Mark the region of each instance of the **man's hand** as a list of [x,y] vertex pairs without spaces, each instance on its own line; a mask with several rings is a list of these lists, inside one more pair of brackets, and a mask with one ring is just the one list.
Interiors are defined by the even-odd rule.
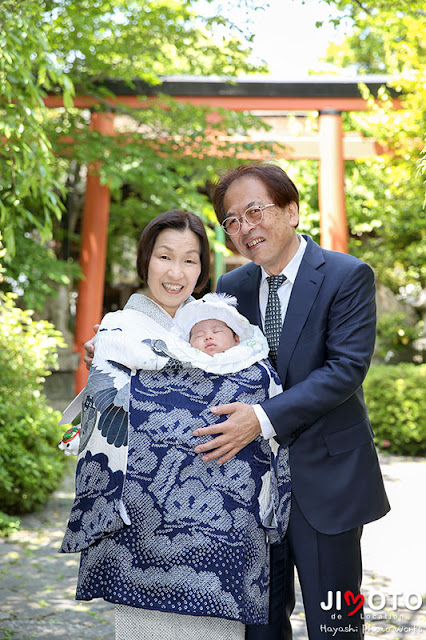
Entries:
[[230,404],[217,406],[210,408],[212,412],[218,415],[229,414],[229,418],[225,421],[218,424],[198,429],[193,432],[193,436],[199,436],[215,434],[221,434],[206,443],[199,445],[194,449],[196,453],[210,452],[202,456],[202,461],[209,461],[218,458],[217,464],[221,465],[229,460],[233,457],[243,448],[258,437],[261,432],[260,424],[251,405],[238,402]]
[[[85,351],[84,360],[87,369],[90,370],[94,355],[94,338],[93,338],[85,343],[84,342],[84,347]],[[95,324],[93,328],[94,329],[94,333],[96,334],[98,330],[100,325],[99,324]]]

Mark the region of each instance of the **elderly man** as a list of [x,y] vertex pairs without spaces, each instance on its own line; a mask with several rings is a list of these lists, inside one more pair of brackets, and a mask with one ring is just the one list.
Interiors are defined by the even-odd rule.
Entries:
[[216,459],[221,465],[257,436],[273,437],[284,446],[289,445],[293,495],[289,528],[284,543],[272,546],[270,622],[267,626],[248,626],[248,640],[289,640],[292,636],[290,618],[294,605],[294,565],[297,569],[301,586],[310,640],[329,638],[363,638],[362,599],[360,592],[362,573],[360,542],[363,525],[384,516],[389,509],[362,390],[362,384],[369,367],[375,340],[375,293],[374,276],[370,267],[352,256],[322,249],[310,237],[297,234],[299,196],[296,187],[284,171],[272,164],[239,166],[223,176],[214,189],[213,202],[218,219],[238,251],[252,262],[220,277],[216,290],[237,296],[240,312],[263,329],[270,346],[270,358],[278,371],[284,392],[254,407],[238,403],[216,407],[215,412],[228,415],[226,422],[195,431],[195,435],[216,434],[216,438],[195,448],[207,460]]

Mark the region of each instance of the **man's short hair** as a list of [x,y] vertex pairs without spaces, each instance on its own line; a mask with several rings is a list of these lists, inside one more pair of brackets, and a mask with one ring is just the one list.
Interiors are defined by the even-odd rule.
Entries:
[[271,163],[255,164],[240,165],[233,169],[227,171],[212,188],[211,197],[215,212],[219,222],[222,223],[226,214],[223,204],[226,192],[233,182],[244,177],[253,177],[261,180],[267,189],[270,196],[276,205],[282,208],[286,206],[292,201],[299,205],[299,194],[295,185],[284,170],[277,165]]

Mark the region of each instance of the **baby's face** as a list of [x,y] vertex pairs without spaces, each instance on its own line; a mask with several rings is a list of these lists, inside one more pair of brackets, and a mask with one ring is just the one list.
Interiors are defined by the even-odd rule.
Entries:
[[195,347],[201,351],[211,355],[225,351],[239,343],[239,337],[222,321],[214,319],[208,319],[199,322],[193,326],[190,335],[190,342],[191,346]]

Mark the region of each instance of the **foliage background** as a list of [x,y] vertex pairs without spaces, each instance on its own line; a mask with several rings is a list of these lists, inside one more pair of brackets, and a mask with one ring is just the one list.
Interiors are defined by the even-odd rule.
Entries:
[[0,365],[2,373],[2,382],[0,389],[0,525],[4,518],[2,512],[13,515],[31,512],[44,504],[51,492],[55,489],[64,469],[65,457],[57,447],[64,429],[58,426],[60,415],[49,406],[43,393],[43,382],[49,368],[54,367],[56,362],[56,348],[64,345],[61,335],[49,322],[33,320],[31,311],[24,311],[16,307],[13,294],[0,294]]
[[399,455],[425,456],[426,452],[426,414],[424,410],[424,392],[426,381],[426,364],[416,365],[408,363],[401,363],[397,365],[373,364],[368,373],[364,385],[364,391],[370,419],[375,436],[375,441],[380,450]]
[[[82,204],[88,163],[102,161],[101,179],[112,191],[109,261],[123,261],[123,246],[135,241],[145,223],[162,210],[176,205],[197,211],[207,221],[213,219],[206,195],[206,182],[224,162],[223,158],[211,156],[206,131],[210,109],[179,104],[163,96],[164,109],[152,102],[148,108],[130,109],[116,100],[113,111],[119,125],[119,134],[108,140],[88,129],[90,110],[73,108],[73,95],[82,94],[96,98],[99,110],[112,110],[105,100],[113,97],[117,82],[128,91],[144,94],[169,74],[230,75],[266,70],[261,63],[254,65],[248,62],[252,35],[247,24],[235,25],[229,17],[233,2],[203,2],[203,13],[197,12],[196,0],[81,0],[77,3],[66,0],[5,0],[0,5],[0,114],[0,134],[6,143],[0,152],[0,221],[7,250],[5,288],[16,290],[25,306],[42,309],[45,297],[54,293],[59,285],[68,285],[77,274]],[[250,115],[222,112],[214,128],[227,133],[244,133],[248,127],[262,127],[260,121]],[[45,109],[43,99],[48,91],[64,98],[64,108]],[[249,16],[260,4],[255,0],[243,0]],[[225,144],[222,151],[233,156],[239,151]]]
[[[177,205],[198,212],[210,226],[215,223],[207,194],[208,184],[222,167],[235,164],[240,148],[221,142],[221,156],[212,153],[208,136],[210,109],[179,104],[163,95],[164,109],[152,103],[148,109],[129,109],[117,100],[113,109],[119,133],[111,141],[87,129],[91,111],[72,107],[75,94],[93,95],[102,111],[118,86],[137,93],[149,92],[166,76],[174,74],[234,76],[267,70],[261,61],[249,62],[257,12],[263,9],[259,0],[244,0],[237,17],[246,16],[246,22],[235,24],[232,2],[185,0],[81,0],[77,3],[66,0],[4,0],[0,6],[0,87],[1,103],[0,134],[6,142],[0,154],[0,222],[8,255],[5,287],[17,291],[26,307],[42,309],[46,296],[54,294],[58,286],[75,286],[78,268],[81,215],[87,164],[101,160],[101,179],[111,187],[112,197],[108,252],[107,283],[112,281],[112,264],[130,266],[126,248],[134,243],[145,223],[163,209]],[[381,91],[382,105],[371,104],[371,112],[344,115],[344,128],[375,137],[389,152],[380,158],[346,162],[346,197],[350,236],[350,251],[373,266],[379,280],[398,295],[416,297],[425,286],[425,217],[422,210],[425,195],[421,150],[424,144],[426,91],[422,77],[426,61],[423,34],[426,27],[425,7],[421,0],[393,2],[365,0],[321,0],[339,11],[341,17],[332,20],[346,24],[348,36],[343,44],[330,44],[327,58],[340,73],[359,74],[388,74],[390,87],[403,94],[403,111],[393,110],[386,90]],[[317,162],[288,162],[285,167],[300,189],[304,205],[303,230],[318,237]],[[216,133],[241,134],[265,126],[249,113],[221,112]],[[45,109],[42,100],[48,91],[63,96],[65,108]]]
[[[52,363],[59,338],[52,326],[37,320],[47,316],[46,302],[61,287],[73,293],[77,283],[82,204],[88,163],[101,163],[101,180],[111,188],[107,283],[113,282],[112,265],[133,266],[132,246],[145,223],[162,210],[177,206],[198,212],[208,225],[213,242],[213,213],[208,197],[208,185],[223,167],[235,164],[242,149],[248,158],[253,147],[222,142],[221,134],[234,135],[269,128],[250,113],[211,113],[210,109],[181,104],[161,95],[162,107],[153,101],[142,109],[131,109],[115,100],[113,111],[117,124],[118,135],[106,140],[88,127],[92,111],[73,106],[77,93],[94,97],[98,110],[112,110],[108,102],[119,85],[144,97],[165,76],[176,74],[234,76],[267,70],[261,60],[249,62],[256,16],[263,4],[258,0],[240,0],[247,21],[235,25],[232,0],[78,0],[3,0],[0,6],[0,223],[7,252],[2,258],[4,276],[0,289],[17,294],[0,299],[0,312],[2,321],[0,355],[6,382],[0,392],[0,479],[5,508],[11,512],[26,511],[41,505],[63,471],[63,457],[56,447],[58,439],[57,416],[48,406],[42,392],[42,380]],[[374,266],[378,281],[409,302],[416,302],[425,288],[425,157],[423,152],[426,120],[425,49],[426,11],[422,0],[321,0],[339,10],[349,32],[345,43],[329,47],[328,58],[340,72],[389,74],[388,86],[402,95],[404,110],[393,110],[388,90],[382,89],[380,106],[372,102],[370,112],[344,115],[344,131],[357,130],[380,141],[388,152],[379,158],[346,163],[345,185],[351,252]],[[372,369],[367,386],[378,440],[389,440],[397,453],[423,451],[422,398],[416,391],[424,376],[423,369]],[[301,229],[319,240],[319,220],[316,161],[282,162],[301,191]],[[419,328],[403,316],[381,322],[385,340],[414,341]],[[64,99],[62,108],[47,109],[42,102],[48,92]],[[211,135],[215,132],[219,154],[211,153]],[[405,416],[397,436],[399,414]],[[386,436],[392,415],[392,437]]]
[[389,151],[376,160],[347,163],[346,172],[347,205],[352,234],[350,250],[375,267],[379,280],[397,293],[406,293],[407,286],[418,294],[426,286],[426,224],[423,206],[425,199],[425,181],[421,172],[426,126],[426,85],[424,81],[424,71],[426,63],[426,46],[424,36],[426,28],[426,7],[423,0],[379,1],[323,0],[341,11],[341,21],[345,21],[348,27],[348,36],[342,45],[329,45],[328,60],[339,67],[360,74],[388,74],[388,88],[401,94],[403,111],[392,109],[389,91],[382,90],[379,95],[382,101],[380,105],[374,104],[364,86],[364,96],[370,99],[371,111],[347,115],[347,126],[374,137]]

